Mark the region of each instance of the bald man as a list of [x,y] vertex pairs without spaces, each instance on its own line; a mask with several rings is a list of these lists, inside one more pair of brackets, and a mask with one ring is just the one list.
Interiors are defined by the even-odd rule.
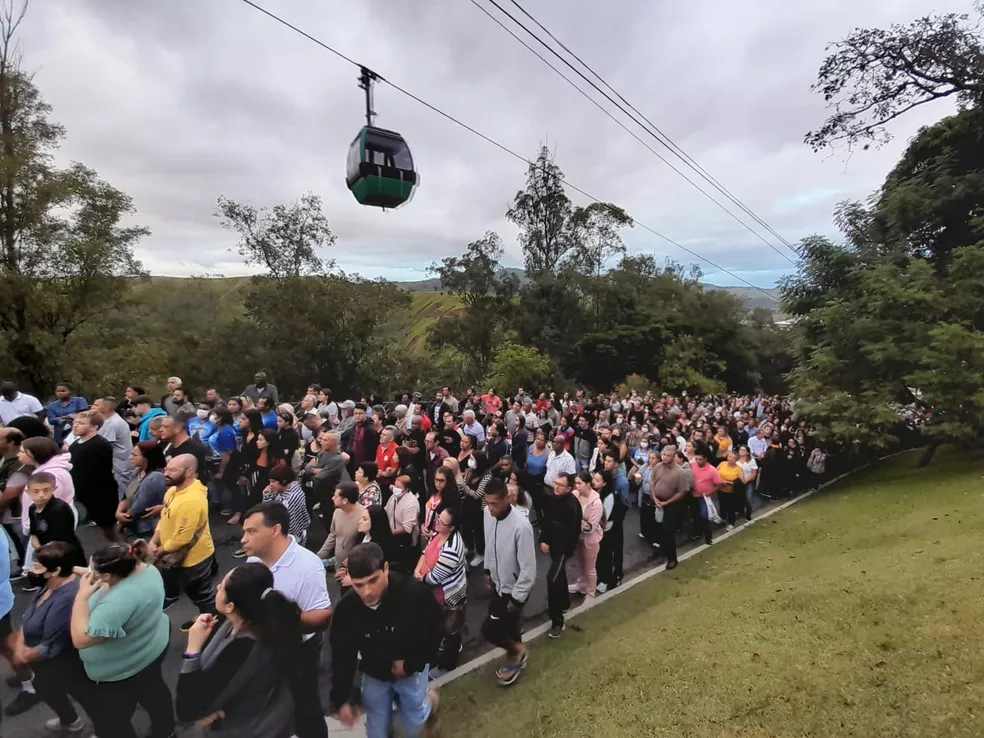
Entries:
[[[165,588],[165,611],[178,600],[182,589],[203,614],[214,610],[214,595],[211,579],[217,569],[214,557],[214,545],[209,528],[207,490],[205,486],[198,478],[198,462],[192,454],[182,454],[169,459],[163,475],[171,488],[166,492],[158,526],[150,544],[150,551],[162,565]],[[191,625],[191,621],[182,625],[182,631]]]

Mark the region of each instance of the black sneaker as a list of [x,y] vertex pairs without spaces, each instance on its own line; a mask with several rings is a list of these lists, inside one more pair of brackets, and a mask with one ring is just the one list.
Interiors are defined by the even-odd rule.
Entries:
[[678,567],[678,561],[671,561],[666,564],[666,570],[672,570]]
[[560,638],[566,627],[564,623],[552,625],[548,632],[548,637],[556,639],[556,638]]
[[231,555],[235,558],[240,559],[246,558],[247,555],[244,548],[239,548]]
[[27,692],[22,690],[17,695],[13,701],[4,709],[5,714],[12,717],[23,713],[29,710],[42,700],[36,693]]
[[190,620],[181,624],[180,629],[181,633],[188,633],[196,621],[194,620]]

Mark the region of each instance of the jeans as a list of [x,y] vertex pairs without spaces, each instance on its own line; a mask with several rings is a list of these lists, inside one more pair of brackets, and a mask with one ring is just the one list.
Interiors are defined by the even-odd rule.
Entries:
[[564,624],[564,612],[570,608],[570,596],[568,590],[568,583],[565,566],[568,558],[564,553],[551,550],[550,555],[551,562],[547,574],[548,613],[554,626],[560,626]]
[[212,584],[213,568],[215,564],[214,554],[191,567],[180,566],[162,571],[165,589],[165,608],[179,600],[182,588],[194,605],[198,608],[201,613],[210,613],[214,610],[215,596]]
[[388,738],[392,726],[394,702],[399,715],[403,737],[415,738],[421,734],[430,715],[431,709],[428,697],[428,682],[429,666],[422,671],[391,682],[379,680],[364,674],[362,678],[362,700],[366,716],[366,730],[367,738]]

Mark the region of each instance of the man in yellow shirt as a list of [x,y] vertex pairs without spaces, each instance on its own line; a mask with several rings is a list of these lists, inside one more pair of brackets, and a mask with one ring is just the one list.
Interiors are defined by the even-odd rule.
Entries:
[[169,459],[164,472],[165,478],[170,487],[165,496],[158,526],[149,547],[151,554],[159,561],[178,559],[179,563],[169,567],[162,567],[165,590],[164,611],[178,601],[182,588],[201,613],[213,613],[215,597],[211,580],[217,568],[214,557],[214,545],[209,528],[207,490],[205,486],[197,477],[197,460],[192,454],[183,454]]

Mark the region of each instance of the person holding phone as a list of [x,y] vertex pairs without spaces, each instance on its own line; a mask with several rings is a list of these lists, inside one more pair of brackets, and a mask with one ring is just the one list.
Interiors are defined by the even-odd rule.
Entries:
[[216,597],[216,615],[201,614],[189,631],[176,692],[176,711],[179,720],[242,738],[286,738],[293,733],[294,703],[289,685],[302,649],[301,611],[298,605],[274,588],[273,573],[261,563],[247,563],[229,572],[218,585]]

